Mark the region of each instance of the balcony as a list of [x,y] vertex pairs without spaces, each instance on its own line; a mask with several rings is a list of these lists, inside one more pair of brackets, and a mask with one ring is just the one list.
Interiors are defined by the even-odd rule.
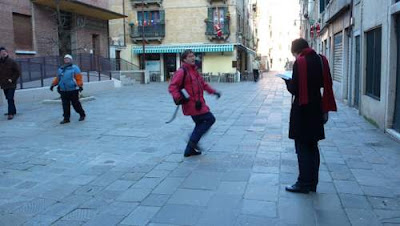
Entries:
[[208,36],[209,40],[214,40],[212,39],[221,40],[225,40],[229,37],[230,33],[229,24],[229,19],[226,19],[224,24],[225,25],[221,27],[222,34],[223,35],[219,37],[212,21],[207,20],[206,23],[206,30],[205,34]]
[[134,8],[139,7],[142,5],[142,1],[145,7],[149,7],[151,5],[156,5],[160,7],[161,7],[162,3],[162,0],[131,0],[131,3]]
[[147,26],[136,26],[131,24],[131,33],[130,35],[133,42],[136,43],[139,41],[143,40],[143,36],[146,41],[157,41],[161,42],[161,41],[165,36],[165,23],[158,23],[160,24],[155,24]]

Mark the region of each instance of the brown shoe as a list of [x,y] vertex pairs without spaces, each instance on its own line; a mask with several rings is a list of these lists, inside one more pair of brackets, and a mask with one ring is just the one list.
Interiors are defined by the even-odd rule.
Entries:
[[12,120],[14,117],[14,115],[10,114],[9,114],[7,118],[8,120]]

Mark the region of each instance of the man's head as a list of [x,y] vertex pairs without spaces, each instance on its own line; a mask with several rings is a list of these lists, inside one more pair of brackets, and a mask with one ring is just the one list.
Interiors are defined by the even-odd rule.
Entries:
[[181,56],[182,61],[186,63],[191,65],[195,65],[195,56],[192,50],[188,49],[184,51]]
[[8,55],[8,50],[7,52],[6,48],[2,47],[0,47],[0,58],[6,58]]
[[64,62],[65,64],[69,64],[72,63],[73,59],[73,58],[70,54],[66,54],[64,57]]
[[305,39],[301,38],[297,39],[296,38],[293,42],[292,40],[291,50],[292,54],[296,57],[297,57],[297,55],[301,53],[303,49],[309,48],[309,44],[308,43]]

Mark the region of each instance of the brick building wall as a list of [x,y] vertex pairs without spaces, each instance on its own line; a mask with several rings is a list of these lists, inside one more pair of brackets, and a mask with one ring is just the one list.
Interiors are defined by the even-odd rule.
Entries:
[[2,0],[0,3],[0,34],[1,32],[0,46],[6,47],[9,51],[11,56],[15,58],[14,35],[13,16],[13,12],[29,16],[31,16],[31,4],[29,0],[21,0],[17,1],[13,0]]
[[34,47],[37,53],[38,54],[34,56],[38,56],[59,55],[58,43],[57,42],[58,38],[57,29],[57,25],[55,19],[48,19],[51,18],[55,18],[54,11],[50,9],[40,6],[33,5],[33,9],[34,15],[33,19],[34,27],[33,25],[34,33]]
[[[0,7],[0,31],[1,35],[0,44],[8,49],[11,56],[17,58],[46,56],[59,54],[58,42],[57,26],[53,9],[40,5],[34,4],[29,0],[0,0]],[[73,32],[71,39],[71,47],[74,53],[90,53],[93,46],[92,41],[93,35],[97,35],[99,49],[96,54],[106,57],[108,56],[108,21],[105,21],[78,15],[72,15],[73,20],[72,24]],[[33,46],[31,54],[15,54],[16,48],[14,38],[13,13],[17,13],[31,17],[32,25]],[[81,0],[81,2],[98,7],[108,9],[108,0]],[[84,26],[78,26],[77,17],[83,18]]]

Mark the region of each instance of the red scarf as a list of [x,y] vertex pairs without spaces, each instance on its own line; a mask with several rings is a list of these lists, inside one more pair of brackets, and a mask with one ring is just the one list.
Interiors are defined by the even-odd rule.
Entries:
[[[307,76],[307,67],[306,56],[312,54],[316,54],[314,50],[310,48],[306,48],[301,52],[297,58],[297,62],[299,75],[299,105],[303,105],[308,104],[308,97]],[[332,88],[332,79],[330,73],[329,64],[325,56],[321,55],[323,63],[323,82],[324,88],[322,100],[322,109],[324,113],[331,111],[337,111],[337,108]]]

